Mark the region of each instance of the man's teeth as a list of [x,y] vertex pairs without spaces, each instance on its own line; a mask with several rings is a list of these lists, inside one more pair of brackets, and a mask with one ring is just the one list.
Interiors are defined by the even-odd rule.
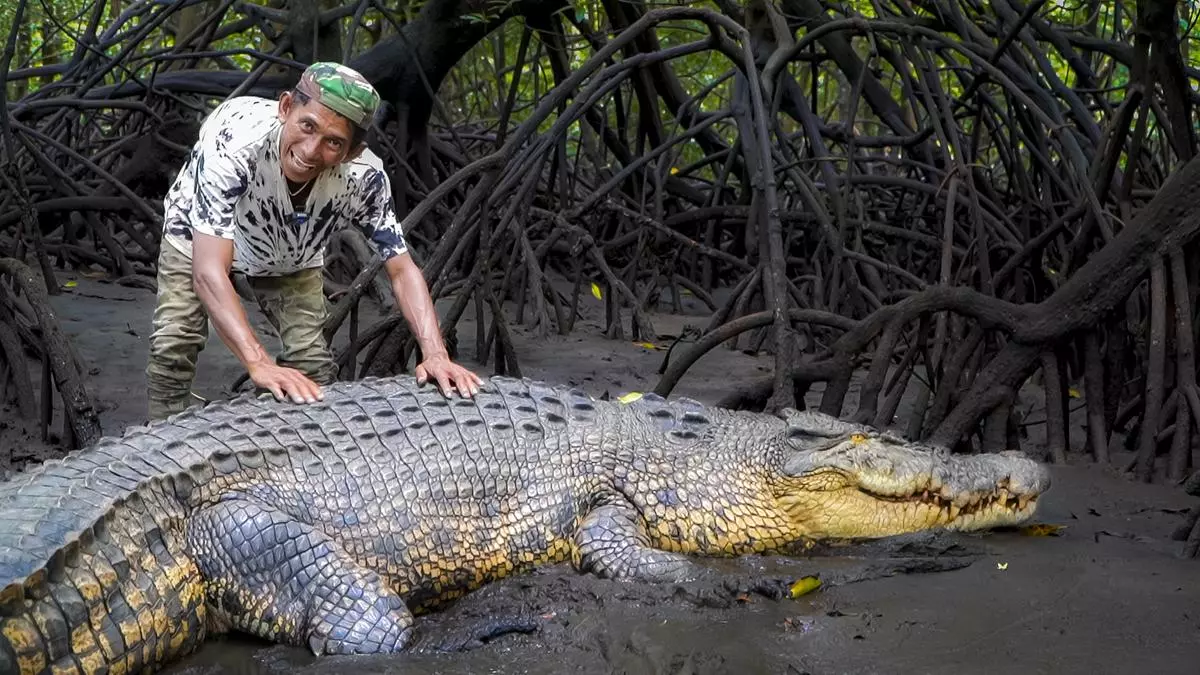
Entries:
[[305,162],[293,153],[292,152],[292,157],[295,163],[306,169],[311,169],[314,165]]

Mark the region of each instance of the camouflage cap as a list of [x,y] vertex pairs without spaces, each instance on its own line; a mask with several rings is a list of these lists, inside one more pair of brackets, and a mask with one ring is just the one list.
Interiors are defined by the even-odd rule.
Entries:
[[304,71],[296,88],[336,112],[348,118],[352,123],[361,128],[368,129],[380,102],[380,96],[367,79],[356,71],[340,64],[329,62],[319,62],[311,65]]

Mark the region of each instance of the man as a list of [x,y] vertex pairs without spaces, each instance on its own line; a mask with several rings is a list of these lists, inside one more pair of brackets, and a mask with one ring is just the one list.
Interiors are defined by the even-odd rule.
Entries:
[[[165,223],[158,270],[158,301],[154,315],[147,371],[150,419],[161,419],[189,406],[197,358],[207,339],[209,318],[222,340],[241,362],[255,385],[282,400],[310,403],[323,398],[320,387],[336,380],[337,369],[321,330],[327,313],[323,289],[323,251],[334,229],[352,223],[362,228],[383,258],[399,306],[417,338],[424,359],[415,370],[419,382],[435,380],[444,394],[475,395],[480,377],[449,359],[424,277],[409,255],[395,214],[389,181],[379,157],[366,148],[365,140],[380,101],[378,94],[362,75],[340,64],[318,63],[306,69],[296,87],[276,100],[242,96],[222,103],[203,123],[200,137],[165,200]],[[273,361],[255,336],[230,279],[231,270],[243,273],[280,332],[283,352]]]

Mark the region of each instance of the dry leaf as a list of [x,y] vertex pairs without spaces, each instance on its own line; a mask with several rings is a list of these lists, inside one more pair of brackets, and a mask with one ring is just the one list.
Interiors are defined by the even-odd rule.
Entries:
[[1067,389],[1068,397],[1076,399],[1082,397],[1080,392],[1076,387],[1072,387]]
[[601,300],[602,298],[602,294],[599,285],[592,281],[591,286],[591,290],[592,294],[596,299]]
[[1008,566],[1008,562],[997,562],[997,569],[1000,570],[1007,570]]
[[77,286],[77,282],[75,281],[68,281],[63,284],[67,288],[73,288]]
[[621,396],[617,399],[620,403],[624,404],[628,404],[634,402],[638,400],[643,396],[641,392],[631,392]]

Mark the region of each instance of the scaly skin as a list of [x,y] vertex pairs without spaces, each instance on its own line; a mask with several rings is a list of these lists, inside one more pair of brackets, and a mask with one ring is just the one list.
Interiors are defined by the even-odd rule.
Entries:
[[192,650],[214,631],[236,629],[322,653],[389,652],[403,649],[412,635],[412,614],[441,605],[487,582],[543,564],[571,559],[580,570],[617,578],[683,582],[706,573],[694,557],[769,552],[808,538],[877,537],[932,528],[981,529],[1028,520],[1049,480],[1043,467],[1017,456],[956,457],[809,412],[775,416],[735,412],[648,396],[629,404],[596,401],[578,392],[532,382],[493,378],[474,400],[448,399],[406,377],[334,385],[322,403],[300,406],[247,397],[199,408],[113,438],[0,484],[0,673],[126,673],[153,670]]

